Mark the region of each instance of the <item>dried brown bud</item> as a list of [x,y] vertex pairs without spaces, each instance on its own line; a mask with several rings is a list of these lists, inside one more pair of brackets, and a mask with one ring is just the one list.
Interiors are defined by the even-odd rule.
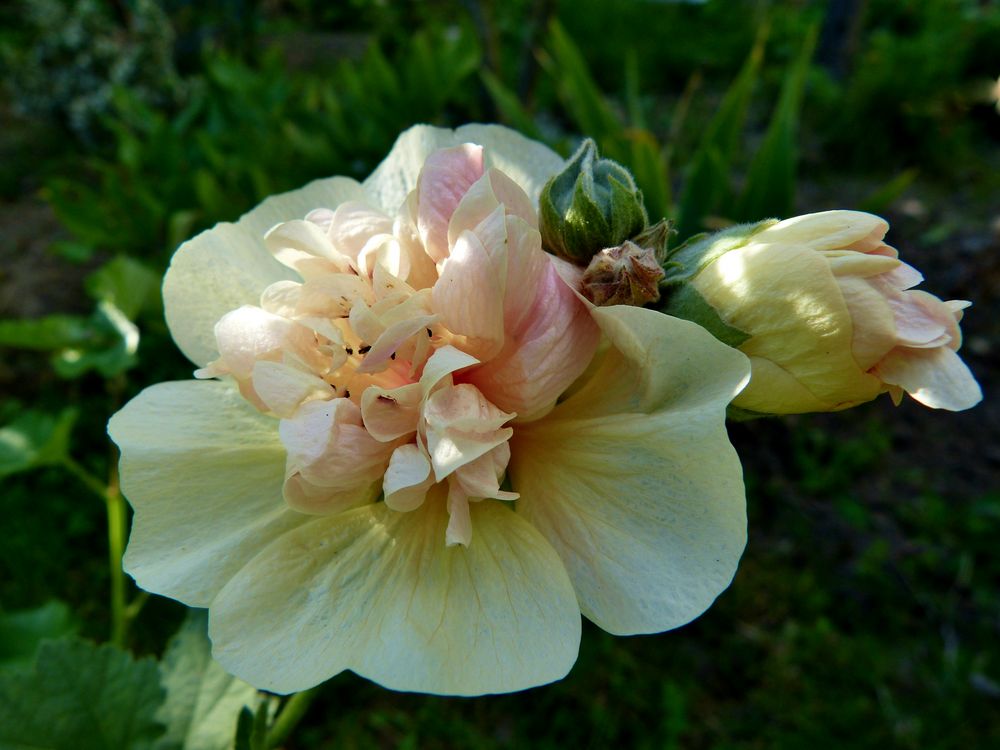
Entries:
[[640,306],[660,300],[659,283],[665,275],[658,262],[653,248],[644,248],[627,239],[622,245],[602,250],[594,256],[583,275],[582,292],[590,301],[599,306],[622,304]]

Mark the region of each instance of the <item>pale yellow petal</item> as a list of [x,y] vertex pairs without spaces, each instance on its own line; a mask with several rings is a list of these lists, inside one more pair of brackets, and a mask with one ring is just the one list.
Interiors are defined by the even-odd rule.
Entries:
[[755,243],[799,245],[817,251],[832,250],[848,248],[871,237],[881,240],[888,231],[888,223],[882,218],[869,213],[847,210],[834,210],[799,216],[784,220],[768,228],[753,237]]
[[638,307],[595,308],[594,314],[612,345],[589,381],[543,419],[519,426],[511,443],[510,477],[521,496],[515,507],[554,545],[568,569],[584,615],[609,632],[620,634],[651,633],[677,627],[700,615],[730,583],[746,541],[745,501],[740,462],[727,437],[725,407],[746,381],[749,368],[745,356],[715,340],[699,326]]
[[[739,347],[746,355],[773,361],[798,381],[811,396],[793,411],[815,411],[815,400],[823,404],[826,411],[870,400],[881,392],[881,383],[860,368],[852,353],[854,326],[839,285],[822,255],[805,246],[752,244],[729,252],[710,265],[694,279],[693,285],[715,308],[725,323],[753,335]],[[767,372],[754,373],[755,383],[734,402],[738,407],[766,413],[778,411],[777,402],[788,405],[789,397],[778,385],[763,380]],[[767,304],[753,304],[750,300],[767,300]]]
[[447,514],[440,493],[413,512],[399,514],[379,503],[313,522],[267,546],[216,598],[209,613],[214,655],[228,671],[261,688],[282,694],[306,689],[348,669],[392,689],[456,695],[476,695],[520,690],[562,678],[576,660],[581,626],[576,599],[561,561],[536,530],[494,500],[474,504],[471,513],[476,536],[470,547],[444,545]]
[[271,283],[284,279],[295,279],[295,273],[278,263],[264,246],[263,235],[277,223],[304,217],[311,209],[321,206],[334,207],[347,200],[365,198],[359,183],[347,178],[337,177],[313,182],[301,189],[273,196],[245,215],[236,224],[222,223],[183,244],[174,255],[164,280],[163,294],[166,319],[175,342],[189,359],[203,366],[215,358],[217,352],[212,327],[225,313],[246,304],[259,304],[261,294]]
[[122,452],[120,466],[122,491],[136,511],[123,566],[141,587],[197,607],[205,607],[226,582],[267,543],[308,518],[288,509],[281,496],[286,451],[278,438],[277,421],[256,411],[228,383],[186,381],[157,384],[143,391],[111,419],[108,432]]

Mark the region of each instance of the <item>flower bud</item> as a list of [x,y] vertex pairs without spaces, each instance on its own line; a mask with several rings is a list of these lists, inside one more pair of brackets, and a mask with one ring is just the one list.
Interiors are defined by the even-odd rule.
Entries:
[[668,282],[674,285],[663,311],[699,322],[719,338],[749,355],[752,365],[751,384],[733,401],[733,407],[753,413],[772,414],[841,410],[867,401],[888,390],[897,404],[905,391],[924,405],[956,411],[969,408],[982,399],[979,387],[970,371],[956,353],[962,341],[958,323],[968,302],[943,300],[912,288],[923,280],[919,272],[898,259],[896,250],[882,242],[889,225],[878,216],[852,211],[828,211],[778,222],[774,220],[734,228],[691,242],[671,255]]
[[647,227],[648,219],[641,193],[628,170],[613,160],[599,158],[594,140],[586,139],[564,169],[546,184],[540,196],[540,229],[545,249],[582,266],[603,249],[617,246],[640,233]]
[[658,301],[660,297],[659,283],[664,277],[664,272],[659,263],[653,247],[643,247],[627,239],[622,245],[603,250],[594,256],[583,275],[581,292],[597,306],[623,304],[639,306]]

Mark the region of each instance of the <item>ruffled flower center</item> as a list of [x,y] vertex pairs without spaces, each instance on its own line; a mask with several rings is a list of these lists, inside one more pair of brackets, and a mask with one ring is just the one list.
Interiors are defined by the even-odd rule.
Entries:
[[305,513],[330,514],[383,497],[387,507],[403,512],[417,509],[439,483],[450,514],[446,543],[468,545],[473,537],[468,502],[484,499],[515,500],[518,494],[501,488],[510,457],[511,423],[543,416],[592,359],[599,334],[584,305],[562,281],[542,247],[530,198],[502,172],[485,168],[482,147],[469,144],[431,154],[416,187],[393,218],[357,201],[312,211],[305,219],[278,224],[265,236],[266,245],[276,259],[298,272],[302,282],[280,281],[266,288],[258,306],[245,306],[226,314],[214,328],[220,357],[195,374],[200,377],[232,376],[248,402],[280,419],[279,432],[288,454],[283,495],[290,506]]

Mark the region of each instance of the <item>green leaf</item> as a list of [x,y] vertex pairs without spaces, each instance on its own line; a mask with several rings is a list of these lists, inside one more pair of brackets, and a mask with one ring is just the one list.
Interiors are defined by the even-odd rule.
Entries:
[[76,409],[68,408],[56,416],[35,411],[28,411],[22,414],[14,421],[0,429],[0,477],[45,466],[60,464],[68,454],[71,433],[78,415]]
[[540,60],[558,87],[560,98],[581,132],[605,145],[604,141],[619,137],[622,125],[595,83],[582,54],[562,25],[554,19],[550,26],[551,41],[550,45],[551,57],[543,55]]
[[541,135],[534,118],[523,106],[515,93],[505,86],[501,80],[489,70],[484,69],[480,73],[480,77],[496,108],[503,122],[527,136],[534,139],[540,139]]
[[109,644],[99,646],[73,637],[42,643],[33,671],[0,675],[0,748],[12,750],[19,748],[62,750],[151,750],[154,742],[164,731],[155,718],[155,713],[163,698],[156,662],[150,658],[135,660],[127,653]]
[[798,153],[797,143],[799,118],[805,83],[817,36],[818,27],[814,24],[807,34],[799,54],[785,75],[780,96],[762,144],[750,166],[747,179],[735,218],[741,222],[768,217],[786,217],[793,211]]
[[156,743],[156,750],[227,750],[233,746],[239,716],[245,706],[254,707],[260,702],[258,691],[250,685],[228,674],[211,656],[211,645],[206,635],[207,613],[202,610],[191,610],[185,622],[169,643],[161,664],[162,682],[168,696],[156,716],[167,726],[166,734]]
[[64,602],[51,601],[35,609],[0,614],[0,675],[16,670],[31,669],[39,645],[43,639],[53,639],[74,633],[78,626],[69,608]]
[[234,750],[270,750],[268,739],[269,707],[267,703],[262,703],[255,713],[245,706],[240,712],[234,742]]
[[46,351],[55,350],[70,346],[80,346],[93,338],[93,332],[86,317],[67,315],[51,315],[35,319],[14,319],[0,320],[0,345],[28,349]]
[[708,125],[687,171],[680,203],[678,226],[681,239],[703,230],[702,220],[723,208],[729,196],[732,166],[746,123],[747,113],[763,59],[768,27],[762,25],[754,44],[741,70],[726,92],[718,110]]
[[120,256],[105,264],[86,279],[85,286],[89,295],[98,302],[104,301],[109,302],[119,309],[128,319],[134,320],[142,310],[152,307],[158,299],[160,284],[160,275],[143,264],[127,256]]
[[919,170],[912,168],[902,172],[887,182],[860,202],[857,209],[877,214],[884,211],[905,193],[917,177]]
[[52,360],[53,367],[58,375],[65,378],[75,378],[91,370],[96,370],[106,378],[115,377],[135,365],[140,335],[138,329],[116,305],[106,300],[100,302],[91,319],[93,328],[98,334],[96,343],[92,346],[68,347],[57,353]]

